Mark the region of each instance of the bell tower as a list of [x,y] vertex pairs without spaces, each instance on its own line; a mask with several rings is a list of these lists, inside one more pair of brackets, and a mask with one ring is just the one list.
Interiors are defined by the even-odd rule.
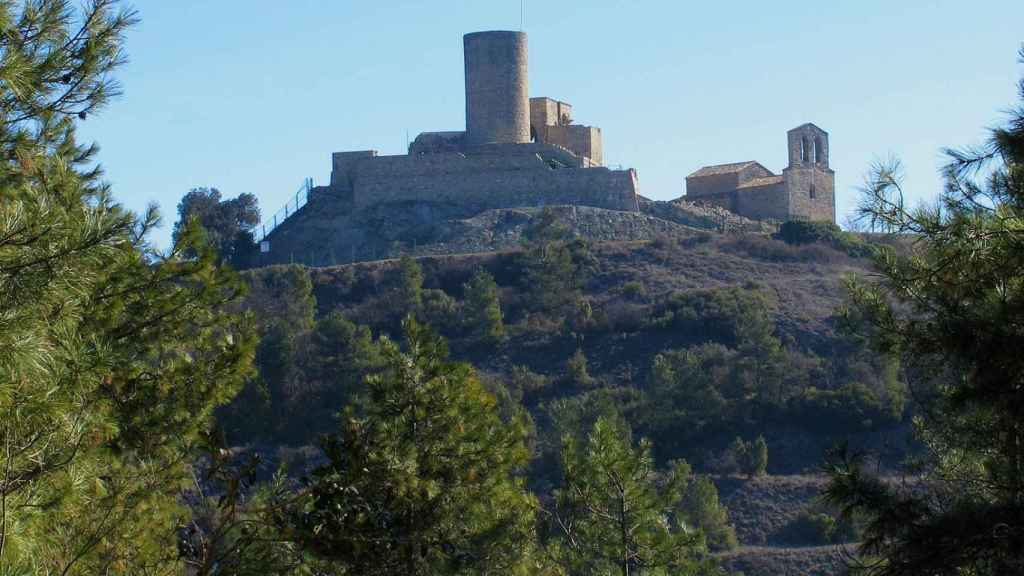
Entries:
[[812,123],[806,123],[787,132],[789,162],[783,173],[787,194],[789,216],[793,219],[799,219],[835,222],[834,171],[829,168],[829,134]]

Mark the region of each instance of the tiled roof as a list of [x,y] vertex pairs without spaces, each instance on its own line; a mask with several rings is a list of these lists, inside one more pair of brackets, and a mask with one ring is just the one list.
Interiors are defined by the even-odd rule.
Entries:
[[783,176],[768,176],[766,177],[755,178],[739,184],[738,188],[746,188],[779,184],[783,182],[784,178]]
[[752,165],[758,165],[756,161],[741,162],[708,166],[703,167],[689,175],[688,178],[693,177],[702,177],[726,174],[738,172]]

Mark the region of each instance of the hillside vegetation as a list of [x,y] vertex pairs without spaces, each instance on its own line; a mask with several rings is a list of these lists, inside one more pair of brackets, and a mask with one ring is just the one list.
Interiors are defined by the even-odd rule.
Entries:
[[[862,239],[826,228],[785,226],[779,235],[692,233],[647,241],[587,242],[563,222],[565,211],[534,212],[517,249],[499,252],[398,259],[321,268],[279,266],[248,271],[250,291],[244,305],[257,313],[263,336],[256,360],[261,374],[220,417],[232,440],[293,458],[337,427],[337,411],[359,393],[362,379],[381,365],[375,339],[382,335],[401,339],[400,321],[410,314],[446,337],[453,358],[472,363],[508,418],[521,409],[529,415],[531,456],[528,475],[529,487],[544,500],[560,482],[559,452],[564,435],[577,436],[602,417],[623,418],[637,437],[650,438],[659,467],[684,458],[698,476],[715,478],[710,501],[724,504],[721,519],[703,526],[714,551],[749,546],[822,546],[857,538],[853,526],[836,531],[834,513],[816,502],[824,451],[842,439],[874,448],[886,462],[898,462],[906,453],[908,401],[895,364],[881,361],[840,327],[836,313],[844,301],[843,277],[864,271],[869,248]],[[765,445],[767,458],[761,471],[748,461],[756,439]]]

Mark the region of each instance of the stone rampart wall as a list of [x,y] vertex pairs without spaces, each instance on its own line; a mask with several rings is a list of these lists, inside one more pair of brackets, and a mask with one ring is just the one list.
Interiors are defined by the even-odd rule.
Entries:
[[637,185],[634,171],[612,171],[605,168],[564,168],[555,170],[548,168],[444,171],[424,171],[414,175],[407,173],[389,173],[382,164],[374,168],[373,175],[362,173],[355,178],[354,187],[355,205],[357,209],[381,203],[408,201],[448,203],[478,210],[513,207],[573,204],[611,209],[637,211]]

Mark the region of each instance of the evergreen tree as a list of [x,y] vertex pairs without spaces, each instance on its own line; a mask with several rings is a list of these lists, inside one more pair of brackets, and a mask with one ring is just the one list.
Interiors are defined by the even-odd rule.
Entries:
[[706,537],[709,548],[713,550],[730,550],[738,547],[738,541],[734,529],[728,524],[728,510],[720,503],[717,489],[711,479],[705,476],[698,476],[691,481],[687,487],[680,508],[683,518],[688,525],[702,530]]
[[493,277],[483,269],[479,269],[464,286],[465,302],[464,312],[467,325],[473,330],[475,337],[487,343],[494,344],[504,340],[505,332],[497,285]]
[[561,537],[563,558],[570,574],[607,575],[656,575],[711,574],[716,573],[711,565],[699,559],[705,548],[701,532],[689,531],[676,512],[691,470],[684,462],[676,462],[664,478],[659,480],[648,441],[643,440],[634,446],[625,425],[617,419],[600,417],[583,443],[571,435],[564,436],[562,452],[563,485],[555,491],[556,507],[553,518]]
[[593,270],[595,262],[587,244],[583,239],[573,236],[570,230],[558,222],[556,213],[550,209],[545,209],[536,222],[524,232],[525,257],[523,266],[525,271],[524,281],[531,294],[532,306],[538,310],[566,314],[570,312],[569,307],[574,305],[580,299],[583,286]]
[[588,365],[588,360],[582,349],[578,348],[574,354],[566,361],[566,372],[569,382],[581,387],[591,386],[594,382],[594,378],[589,374]]
[[750,473],[755,476],[762,476],[766,474],[768,462],[768,449],[766,441],[763,435],[759,435],[754,442],[750,449]]
[[915,397],[924,405],[916,425],[927,450],[920,483],[907,491],[868,474],[860,457],[839,450],[830,461],[832,479],[826,495],[848,515],[861,513],[866,519],[862,551],[869,559],[869,573],[881,575],[999,575],[1024,573],[1024,357],[1024,197],[1024,80],[1019,87],[1021,102],[1005,127],[994,129],[986,145],[977,150],[951,151],[944,190],[936,204],[913,209],[905,207],[896,163],[877,166],[865,190],[860,212],[874,228],[901,233],[907,250],[880,248],[874,262],[881,280],[851,283],[851,304],[846,316],[851,325],[864,327],[879,351],[901,358]]
[[750,457],[751,448],[750,444],[744,441],[738,435],[729,446],[728,452],[733,464],[735,472],[744,473],[749,475],[751,456]]
[[188,474],[185,465],[214,408],[231,398],[249,372],[254,342],[245,320],[224,307],[241,293],[238,279],[216,267],[216,255],[201,242],[198,227],[186,226],[168,255],[154,252],[145,237],[159,219],[154,209],[139,217],[116,205],[94,164],[96,148],[76,143],[75,123],[102,107],[118,90],[110,75],[124,59],[121,48],[124,33],[136,16],[111,0],[94,0],[79,11],[63,0],[0,3],[0,351],[0,574],[166,573],[179,566],[172,527],[183,512],[177,498]]
[[515,473],[526,464],[525,421],[519,416],[504,424],[498,414],[495,398],[486,392],[469,365],[448,361],[445,343],[408,317],[403,324],[407,341],[407,352],[385,338],[381,341],[385,362],[383,372],[366,378],[367,393],[357,407],[347,409],[340,432],[329,437],[323,446],[328,462],[314,471],[305,490],[307,497],[295,514],[295,531],[306,549],[356,574],[408,575],[461,574],[535,574],[536,565],[528,565],[533,541],[533,510],[536,503]]
[[399,263],[399,281],[397,289],[397,309],[403,316],[409,314],[417,315],[422,308],[423,280],[423,270],[416,260],[408,256],[403,256]]

